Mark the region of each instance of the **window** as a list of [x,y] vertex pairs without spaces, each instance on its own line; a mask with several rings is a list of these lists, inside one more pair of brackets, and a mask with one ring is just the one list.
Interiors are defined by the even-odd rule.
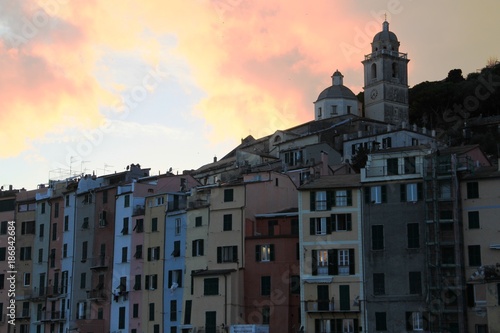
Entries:
[[199,227],[202,226],[202,218],[201,216],[197,216],[195,219],[195,227]]
[[137,259],[142,259],[143,245],[139,245],[141,244],[137,245],[136,246],[136,250],[134,256]]
[[343,206],[351,206],[352,204],[352,194],[351,190],[336,190],[335,192],[334,190],[335,199],[334,203],[336,207]]
[[126,263],[128,260],[128,247],[122,247],[122,256],[121,261],[122,263]]
[[262,324],[267,325],[269,325],[270,321],[270,307],[268,306],[264,306],[262,309]]
[[290,278],[290,288],[291,294],[301,295],[300,294],[300,276],[298,275],[292,275]]
[[51,249],[50,252],[50,267],[53,268],[55,267],[55,261],[56,253],[56,249]]
[[125,329],[125,318],[126,308],[124,307],[119,307],[119,314],[118,329]]
[[78,303],[77,304],[78,311],[77,314],[77,319],[86,319],[87,307],[87,306],[86,302],[80,302]]
[[175,221],[175,235],[180,235],[181,231],[181,220],[180,218],[176,218]]
[[26,261],[31,260],[31,247],[21,247],[20,256],[20,260],[22,261]]
[[219,279],[217,278],[205,278],[204,281],[204,295],[207,296],[214,295],[218,295],[219,293]]
[[1,247],[0,250],[0,261],[5,261],[6,257],[6,247]]
[[191,322],[191,316],[192,300],[186,300],[185,303],[184,321],[185,326],[186,325],[189,325]]
[[178,288],[182,287],[183,276],[183,271],[180,269],[176,270],[173,270],[169,271],[168,276],[168,288]]
[[331,105],[331,113],[332,117],[333,115],[337,115],[337,105]]
[[39,227],[39,237],[42,238],[44,237],[44,224],[40,224]]
[[86,217],[83,219],[82,228],[83,229],[88,229],[89,227],[89,219],[90,218]]
[[199,256],[203,256],[204,254],[204,241],[203,239],[199,239],[197,240],[193,240],[192,243],[192,256],[194,257]]
[[[149,247],[148,250],[148,261],[152,261],[159,260],[160,256],[160,247],[158,246],[156,247]],[[179,243],[179,248],[180,246],[180,241]]]
[[99,213],[99,227],[105,227],[107,224],[107,211],[104,210]]
[[408,223],[407,226],[407,245],[409,249],[413,249],[421,247],[420,246],[419,227],[419,223]]
[[387,190],[385,185],[381,185],[383,186],[374,186],[366,188],[365,195],[365,202],[368,203],[372,203],[376,204],[385,203],[387,202]]
[[[410,156],[412,157],[404,157],[404,173],[407,174],[415,174],[416,172],[416,160],[414,156]],[[416,145],[418,145],[418,139],[417,141],[416,139],[417,143]]]
[[375,312],[375,329],[378,331],[386,331],[387,329],[386,317],[386,313],[384,312]]
[[63,243],[62,256],[64,258],[66,258],[67,257],[67,253],[68,245],[66,242],[64,245]]
[[327,198],[326,191],[316,191],[318,192],[313,192],[315,196],[315,210],[319,211],[328,209],[327,208]]
[[55,202],[54,207],[54,218],[58,218],[59,216],[59,202]]
[[25,286],[29,286],[31,283],[31,274],[29,273],[24,273],[23,280],[23,285]]
[[422,295],[421,276],[421,272],[409,272],[409,286],[410,294]]
[[385,293],[385,274],[383,273],[374,273],[373,276],[373,289],[374,295],[384,295]]
[[102,193],[102,202],[103,204],[108,202],[108,191],[106,190],[105,189]]
[[387,161],[387,175],[397,175],[399,174],[398,165],[398,158],[388,158]]
[[145,290],[156,290],[158,286],[158,278],[157,274],[154,274],[150,275],[146,275],[145,278]]
[[406,315],[407,320],[406,322],[407,330],[420,331],[424,330],[423,324],[423,317],[422,312],[407,312]]
[[[154,232],[158,231],[158,218],[154,217],[156,218],[152,218],[151,225],[151,231]],[[176,227],[176,235],[178,235],[177,230],[177,224]]]
[[121,233],[124,235],[128,235],[128,217],[124,217],[123,220],[123,227]]
[[127,208],[125,207],[130,207],[130,195],[125,195],[124,198],[124,207]]
[[176,300],[171,300],[170,303],[170,321],[177,321],[177,304]]
[[392,146],[392,138],[390,137],[386,137],[388,138],[383,138],[382,141],[382,148],[384,149],[393,147]]
[[350,273],[350,261],[349,250],[338,250],[338,266],[339,275],[349,275]]
[[271,292],[271,277],[269,276],[261,276],[261,295],[264,296],[270,296]]
[[401,184],[400,187],[400,201],[403,202],[417,202],[417,201],[422,199],[422,184],[420,183],[413,183],[409,184]]
[[64,231],[68,231],[69,229],[69,216],[67,215],[65,215],[64,220]]
[[27,222],[22,222],[21,233],[22,235],[29,234],[35,234],[35,221],[25,221]]
[[299,226],[298,219],[294,218],[295,219],[291,219],[291,235],[299,235]]
[[84,271],[82,274],[81,272],[80,281],[80,289],[85,289],[86,287],[86,274]]
[[3,290],[5,286],[4,287],[5,279],[5,274],[0,274],[0,290]]
[[6,235],[7,233],[7,223],[9,222],[5,221],[2,221],[0,224],[0,235]]
[[139,316],[139,305],[138,303],[134,303],[133,305],[132,318],[138,318]]
[[40,248],[38,251],[38,263],[42,263],[43,261],[43,248]]
[[232,230],[232,214],[225,214],[223,217],[223,231],[228,231]]
[[481,266],[481,256],[480,245],[469,245],[468,248],[469,266]]
[[455,264],[455,256],[454,247],[452,246],[443,246],[441,247],[441,251],[442,263],[445,264]]
[[274,261],[274,254],[275,256],[274,249],[274,244],[269,244],[265,245],[256,245],[256,261],[259,262],[263,262]]
[[87,259],[87,251],[89,243],[86,241],[82,243],[82,262],[85,262]]
[[225,189],[224,192],[224,202],[232,202],[234,199],[234,190],[232,189]]
[[57,239],[57,223],[53,223],[52,226],[52,241],[56,241]]
[[477,211],[470,211],[472,212],[468,212],[468,225],[469,229],[478,229],[480,228],[479,217],[479,212]]
[[42,202],[41,205],[40,213],[43,214],[45,214],[46,209],[46,205],[45,202]]
[[478,182],[468,182],[467,185],[467,197],[468,199],[479,198]]
[[310,218],[310,235],[323,235],[330,234],[331,232],[331,218],[327,217],[323,217],[319,218]]
[[217,247],[217,262],[219,263],[236,262],[238,261],[238,257],[237,246],[225,246],[221,247]]
[[384,226],[382,225],[373,225],[372,228],[372,250],[383,250],[384,248]]
[[142,233],[144,230],[144,223],[143,219],[138,219],[137,218],[136,223],[134,227],[134,231],[136,231],[138,233]]
[[314,252],[316,252],[317,260],[317,275],[328,275],[329,273],[329,254],[327,250],[318,250]]
[[332,227],[332,231],[351,231],[352,227],[351,214],[332,214],[331,217]]
[[149,321],[154,321],[155,315],[155,303],[149,303]]
[[137,274],[135,276],[134,285],[133,289],[136,290],[141,290],[142,280],[141,282],[142,276],[143,275]]
[[180,241],[174,241],[174,249],[172,253],[172,256],[177,257],[181,256],[180,255]]

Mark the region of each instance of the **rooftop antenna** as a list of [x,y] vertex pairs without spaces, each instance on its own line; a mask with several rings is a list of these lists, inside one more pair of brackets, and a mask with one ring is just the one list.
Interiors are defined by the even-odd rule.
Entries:
[[89,163],[91,161],[83,161],[82,159],[81,164],[81,169],[80,173],[83,174],[85,173],[86,167],[84,170],[83,166],[85,163]]

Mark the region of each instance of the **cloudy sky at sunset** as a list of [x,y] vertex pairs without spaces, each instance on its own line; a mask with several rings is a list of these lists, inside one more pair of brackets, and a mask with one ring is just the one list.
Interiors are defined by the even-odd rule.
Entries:
[[357,94],[363,87],[363,56],[369,52],[373,35],[379,31],[385,14],[392,30],[399,38],[401,52],[408,53],[410,86],[426,81],[444,79],[450,69],[459,68],[466,74],[483,67],[490,57],[500,58],[500,46],[498,42],[500,2],[496,0],[476,2],[461,0],[364,0],[353,1],[331,0],[302,1],[236,0],[154,0],[135,1],[95,0],[80,1],[62,0],[0,0],[0,185],[31,189],[48,180],[82,172],[98,174],[123,171],[128,164],[137,163],[150,168],[153,174],[197,168],[212,161],[214,156],[221,158],[243,138],[250,134],[257,138],[313,119],[313,103],[320,91],[331,84],[330,76],[338,68],[344,75],[344,83]]

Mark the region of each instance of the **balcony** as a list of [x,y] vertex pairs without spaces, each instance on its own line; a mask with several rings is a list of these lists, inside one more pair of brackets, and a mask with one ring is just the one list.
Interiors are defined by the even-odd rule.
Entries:
[[103,256],[100,255],[100,256],[92,258],[91,262],[91,266],[90,269],[92,270],[96,270],[107,269],[109,264],[109,257]]
[[104,290],[88,290],[87,293],[87,299],[91,301],[103,301],[107,299],[106,294]]
[[333,299],[329,301],[327,300],[321,301],[323,300],[305,301],[305,311],[311,313],[322,313],[343,312],[358,312],[360,311],[358,306],[352,306],[350,301],[343,304],[338,300],[333,300]]
[[29,319],[30,317],[30,313],[29,308],[24,308],[22,310],[18,311],[17,311],[16,315],[16,319]]
[[42,312],[41,320],[42,322],[57,321],[65,321],[65,312],[57,311],[44,311],[46,312]]
[[408,175],[420,175],[422,168],[422,163],[418,163],[415,166],[411,165],[412,166],[404,165],[398,165],[397,167],[377,166],[372,166],[366,167],[366,177],[378,177]]

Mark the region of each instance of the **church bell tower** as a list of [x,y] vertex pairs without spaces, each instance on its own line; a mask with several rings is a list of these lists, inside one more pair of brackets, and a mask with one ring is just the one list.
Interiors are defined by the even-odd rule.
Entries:
[[400,125],[403,121],[407,123],[409,118],[408,95],[408,64],[409,60],[406,53],[399,53],[399,46],[400,44],[395,34],[389,30],[389,23],[385,20],[382,25],[382,31],[376,34],[373,39],[372,46],[372,53],[368,54],[362,62],[364,66],[364,94],[365,116],[369,118],[382,121],[396,125]]

